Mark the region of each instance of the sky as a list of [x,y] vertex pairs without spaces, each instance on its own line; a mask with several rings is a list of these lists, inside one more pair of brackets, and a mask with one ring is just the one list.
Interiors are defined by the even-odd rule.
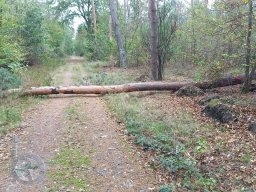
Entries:
[[76,32],[77,30],[79,25],[83,23],[85,21],[80,17],[75,17],[73,21],[73,27],[75,30]]

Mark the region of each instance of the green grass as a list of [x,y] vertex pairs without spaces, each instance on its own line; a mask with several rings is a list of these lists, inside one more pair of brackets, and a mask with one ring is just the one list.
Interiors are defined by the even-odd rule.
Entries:
[[77,109],[75,105],[72,105],[68,106],[67,110],[66,108],[68,120],[69,118],[70,120],[79,118],[79,113],[78,115]]
[[76,149],[64,148],[58,156],[52,161],[56,164],[62,165],[66,167],[79,166],[86,166],[90,164],[90,159],[88,157],[84,156],[81,155],[81,151],[78,149]]
[[63,59],[57,58],[59,59],[50,59],[46,61],[42,64],[41,65],[37,65],[30,67],[26,70],[21,73],[21,75],[23,83],[22,87],[31,88],[29,87],[43,86],[47,86],[51,85],[52,79],[53,74],[54,76],[54,71],[65,63]]
[[17,96],[19,95],[9,95],[8,97],[4,98],[0,98],[0,136],[5,134],[9,131],[14,128],[19,127],[22,117],[22,113],[35,103],[41,100],[39,99],[41,98],[21,97]]
[[[51,162],[51,170],[48,174],[48,178],[56,184],[48,191],[58,191],[62,188],[71,188],[75,191],[80,191],[78,190],[83,189],[85,191],[89,191],[89,187],[85,177],[84,175],[81,175],[81,170],[82,170],[89,166],[91,162],[90,158],[86,156],[83,156],[81,150],[77,148],[64,147],[61,151]],[[53,168],[55,166],[56,170]]]
[[253,160],[253,156],[250,154],[244,154],[240,157],[240,161],[244,163],[249,163]]
[[[135,136],[134,142],[145,150],[148,151],[154,151],[158,154],[154,164],[151,165],[154,167],[161,167],[172,174],[177,182],[181,180],[178,185],[179,187],[188,188],[191,190],[199,190],[208,188],[208,186],[200,183],[212,177],[210,177],[201,172],[197,165],[198,163],[195,157],[207,152],[208,150],[208,146],[205,138],[203,138],[201,134],[194,134],[200,132],[207,132],[212,127],[208,126],[201,126],[190,114],[183,111],[176,117],[168,117],[171,119],[163,120],[156,119],[159,115],[157,111],[150,108],[151,115],[147,114],[148,107],[143,105],[138,98],[124,94],[120,94],[118,95],[109,95],[105,97],[109,107],[119,120],[125,123],[126,128],[125,133]],[[189,155],[187,154],[193,154],[193,156]]]
[[[134,77],[127,75],[120,75],[120,73],[116,72],[112,71],[114,72],[108,71],[107,73],[101,68],[106,66],[106,63],[102,62],[94,62],[92,63],[85,63],[83,66],[83,67],[87,74],[86,76],[81,79],[85,81],[85,82],[89,82],[90,84],[99,85],[109,85],[122,84],[133,81],[134,79]],[[80,80],[80,82],[84,82],[82,81]]]

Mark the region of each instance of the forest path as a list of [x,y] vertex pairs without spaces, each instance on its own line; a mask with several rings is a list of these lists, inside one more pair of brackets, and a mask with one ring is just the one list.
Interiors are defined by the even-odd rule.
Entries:
[[[100,192],[110,191],[116,192],[125,191],[139,191],[143,192],[156,190],[157,180],[153,174],[152,170],[143,168],[139,161],[139,157],[124,140],[118,132],[122,128],[108,111],[104,102],[101,98],[90,96],[75,96],[58,95],[51,96],[41,104],[39,104],[25,114],[22,123],[23,126],[22,133],[18,135],[17,152],[18,157],[22,154],[35,154],[40,156],[45,163],[47,169],[44,180],[37,182],[29,182],[29,185],[23,184],[16,179],[9,176],[6,179],[5,186],[1,186],[7,191],[20,191],[24,192],[33,191],[95,191]],[[79,182],[74,181],[74,185],[67,176],[50,178],[49,175],[58,175],[61,171],[63,164],[56,168],[49,163],[54,160],[66,148],[73,150],[79,149],[80,156],[90,158],[90,164],[84,169],[80,169],[75,165],[76,161],[72,162],[75,159],[68,159],[69,164],[67,169],[71,170],[71,174],[75,173],[74,178],[79,177],[79,174],[85,178],[78,178]],[[77,57],[73,57],[67,60],[67,64],[59,69],[55,74],[54,82],[59,85],[69,85],[73,84],[76,77],[84,72],[82,66],[83,60]],[[88,187],[77,189],[81,179],[85,179]],[[68,177],[74,177],[69,174]],[[63,181],[67,178],[67,182]]]

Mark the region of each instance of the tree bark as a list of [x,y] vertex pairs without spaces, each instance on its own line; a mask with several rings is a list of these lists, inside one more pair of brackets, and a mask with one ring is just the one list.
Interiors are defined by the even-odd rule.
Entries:
[[95,7],[94,0],[92,0],[92,12],[94,27],[94,35],[96,35],[97,29],[97,21]]
[[127,15],[127,0],[124,0],[124,18],[126,24],[128,22]]
[[158,54],[158,50],[157,46],[158,44],[157,33],[157,19],[156,4],[155,0],[149,0],[149,14],[151,29],[151,65],[151,73],[154,80],[159,80],[159,74],[158,76],[159,70]]
[[246,78],[244,84],[242,88],[242,92],[246,93],[249,92],[251,84],[250,71],[250,67],[251,61],[250,63],[251,57],[251,34],[252,28],[253,10],[253,1],[251,0],[249,0],[248,4],[249,10],[248,21],[248,25],[246,41],[246,51],[245,58],[246,62],[245,71],[245,76]]
[[[21,93],[21,95],[39,95],[62,94],[97,94],[120,93],[125,92],[148,91],[175,91],[179,90],[182,86],[192,85],[198,87],[202,89],[210,89],[219,87],[223,87],[233,85],[241,84],[245,81],[245,76],[241,75],[240,76],[223,78],[210,82],[195,83],[191,82],[192,83],[186,82],[154,82],[136,83],[132,83],[120,85],[98,86],[93,85],[89,86],[79,86],[57,87],[40,87],[23,90],[18,89],[14,90],[10,90],[4,93],[8,94],[16,92]],[[256,75],[252,78],[256,79]]]
[[2,27],[3,19],[3,9],[4,8],[0,7],[0,27]]
[[112,21],[112,25],[114,30],[115,36],[117,43],[119,52],[120,66],[121,67],[127,67],[126,60],[126,56],[124,46],[124,42],[122,34],[120,29],[119,24],[117,13],[117,9],[116,0],[109,0],[109,5]]
[[194,0],[191,0],[191,15],[192,21],[191,25],[192,29],[192,42],[191,49],[192,57],[192,61],[193,65],[195,63],[196,49],[196,44],[195,29],[194,23],[195,15],[194,4]]
[[109,40],[112,41],[112,19],[110,14],[109,19]]

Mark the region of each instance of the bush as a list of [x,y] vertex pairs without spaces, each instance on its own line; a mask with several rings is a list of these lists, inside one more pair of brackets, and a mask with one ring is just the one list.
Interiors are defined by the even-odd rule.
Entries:
[[0,91],[19,87],[21,85],[21,81],[19,77],[16,74],[12,73],[6,69],[4,68],[0,68]]
[[159,192],[172,192],[173,191],[171,186],[167,185],[162,185],[164,186],[160,186]]

